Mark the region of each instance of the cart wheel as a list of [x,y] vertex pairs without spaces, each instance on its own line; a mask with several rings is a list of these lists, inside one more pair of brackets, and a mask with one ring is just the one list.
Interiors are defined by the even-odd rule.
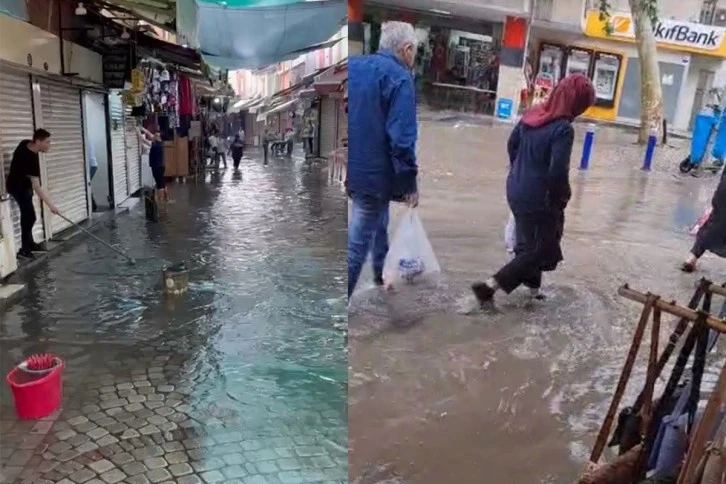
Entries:
[[679,165],[679,169],[681,173],[686,173],[690,172],[693,168],[694,165],[691,162],[690,157],[686,157]]

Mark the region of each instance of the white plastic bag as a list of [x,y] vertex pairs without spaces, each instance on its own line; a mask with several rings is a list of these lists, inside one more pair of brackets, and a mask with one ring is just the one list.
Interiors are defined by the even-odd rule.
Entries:
[[417,212],[415,209],[409,209],[402,217],[396,230],[385,261],[383,276],[386,286],[400,282],[413,284],[430,276],[434,276],[441,271],[440,267]]
[[513,214],[510,213],[510,216],[506,225],[504,235],[505,246],[508,254],[513,254],[515,249],[516,243],[516,222]]

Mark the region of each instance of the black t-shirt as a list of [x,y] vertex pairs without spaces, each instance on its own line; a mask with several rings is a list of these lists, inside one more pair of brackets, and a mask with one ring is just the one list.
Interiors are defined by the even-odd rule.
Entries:
[[30,177],[40,177],[40,170],[38,153],[32,151],[27,147],[31,140],[23,140],[14,151],[11,163],[9,173],[6,180],[6,188],[9,193],[32,191],[32,185]]

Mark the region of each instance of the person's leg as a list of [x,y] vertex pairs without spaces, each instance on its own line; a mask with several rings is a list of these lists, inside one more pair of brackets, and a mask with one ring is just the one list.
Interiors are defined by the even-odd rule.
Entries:
[[725,223],[719,223],[722,219],[726,218],[726,214],[718,213],[714,210],[696,235],[694,243],[686,259],[681,266],[682,271],[690,273],[695,271],[698,260],[704,255],[708,248],[716,245],[720,245],[719,241],[722,240],[721,234],[723,233]]
[[378,225],[374,234],[372,254],[372,263],[374,275],[374,282],[378,285],[383,285],[383,271],[385,260],[389,250],[388,228],[389,222],[389,203],[385,203],[379,211],[379,216]]
[[355,289],[374,237],[381,224],[381,202],[372,197],[358,196],[352,195],[352,211],[348,227],[348,299]]
[[12,194],[18,205],[20,213],[21,237],[21,246],[20,250],[23,255],[27,256],[32,255],[32,251],[35,246],[32,233],[33,227],[37,219],[32,199],[32,193],[28,194]]
[[268,163],[268,158],[269,154],[268,152],[269,150],[269,146],[267,142],[263,142],[263,153],[264,157],[263,162],[266,166]]
[[223,149],[221,155],[225,170],[228,167],[227,162],[226,154]]
[[[93,190],[91,185],[92,210],[94,212],[98,210],[98,207],[95,201],[95,199],[93,195]],[[97,166],[92,166],[94,167],[90,167],[90,179],[92,183],[92,181],[96,173],[98,168]]]
[[500,289],[509,294],[526,281],[533,284],[541,281],[541,275],[538,282],[536,272],[540,272],[539,261],[539,248],[538,233],[541,229],[541,221],[535,216],[515,216],[516,230],[516,241],[515,256],[494,275],[485,282],[479,282],[472,285],[472,290],[479,301],[483,304],[492,300],[496,291]]
[[238,170],[240,165],[241,157],[239,156],[234,156],[233,159],[233,166],[235,170]]

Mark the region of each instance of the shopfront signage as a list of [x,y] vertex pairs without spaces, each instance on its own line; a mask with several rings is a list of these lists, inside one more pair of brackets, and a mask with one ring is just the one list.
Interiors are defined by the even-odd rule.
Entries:
[[103,81],[105,86],[112,89],[124,89],[126,81],[130,78],[130,53],[128,48],[120,48],[103,56]]
[[[659,47],[680,51],[709,55],[719,57],[726,57],[726,29],[722,27],[669,19],[661,19],[654,29],[654,36]],[[600,11],[589,11],[584,31],[587,36],[622,41],[635,42],[634,22],[631,15],[627,13],[613,13],[610,19],[612,30],[611,35],[605,32],[605,21],[600,19]]]

